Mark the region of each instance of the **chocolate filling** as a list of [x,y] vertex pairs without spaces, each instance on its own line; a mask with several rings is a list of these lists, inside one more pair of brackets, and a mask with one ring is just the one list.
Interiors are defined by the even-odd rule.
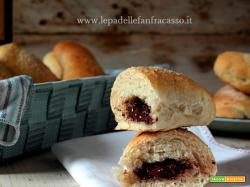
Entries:
[[144,122],[147,124],[153,124],[153,120],[151,116],[150,115],[150,108],[143,100],[138,97],[135,96],[130,98],[125,101],[126,109],[126,117],[131,120],[133,121],[140,122]]
[[192,169],[192,167],[191,163],[184,159],[180,160],[177,160],[168,158],[164,160],[165,161],[150,163],[143,163],[141,167],[134,170],[134,172],[139,179],[142,180],[164,180],[164,179],[168,180],[172,180],[176,179],[179,175],[183,174],[187,170]]

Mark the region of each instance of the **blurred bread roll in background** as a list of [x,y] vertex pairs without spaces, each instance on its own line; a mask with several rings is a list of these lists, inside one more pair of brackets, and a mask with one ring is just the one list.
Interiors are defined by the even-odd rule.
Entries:
[[249,53],[245,53],[229,51],[223,53],[219,55],[218,56],[215,62],[214,67],[214,71],[217,76],[224,82],[232,86],[245,93],[250,94],[250,55]]
[[52,52],[47,54],[44,59],[44,63],[49,67],[52,72],[54,72],[57,77],[63,80],[68,80],[75,79],[83,77],[91,77],[95,76],[104,75],[104,73],[101,67],[100,67],[92,53],[86,48],[75,42],[69,41],[63,41],[56,44]]
[[9,78],[13,76],[9,70],[2,64],[0,62],[0,80]]
[[50,52],[48,53],[47,53],[44,57],[43,61],[46,66],[50,69],[52,73],[54,73],[57,78],[61,80],[63,75],[63,70],[60,64],[60,62],[59,64],[54,54],[52,53],[54,52]]
[[232,87],[228,85],[226,85],[218,90],[215,94],[214,96],[214,100],[216,107],[216,116],[219,117],[231,118],[246,119],[250,119],[250,96],[239,91]]
[[8,70],[10,74],[14,76],[21,75],[26,75],[31,76],[34,83],[48,82],[52,81],[56,81],[58,80],[54,74],[37,58],[33,55],[32,55],[15,43],[11,43],[9,44],[1,45],[0,48],[0,65],[5,67],[6,69],[6,70],[2,69],[1,71],[5,71],[7,73],[7,69]]

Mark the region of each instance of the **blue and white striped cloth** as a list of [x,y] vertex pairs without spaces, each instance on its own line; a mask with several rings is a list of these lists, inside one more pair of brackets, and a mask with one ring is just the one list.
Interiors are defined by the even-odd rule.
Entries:
[[19,76],[4,80],[0,80],[0,145],[6,146],[10,146],[14,145],[17,141],[19,137],[20,133],[20,125],[29,92],[32,84],[32,80],[30,77],[26,76]]

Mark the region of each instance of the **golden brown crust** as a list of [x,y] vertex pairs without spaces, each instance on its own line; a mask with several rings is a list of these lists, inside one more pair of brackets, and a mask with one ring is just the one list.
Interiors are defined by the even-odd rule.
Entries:
[[[202,88],[196,84],[198,83],[196,83],[183,74],[157,67],[146,67],[140,66],[142,67],[133,67],[128,69],[127,72],[130,74],[138,73],[142,74],[144,78],[148,80],[151,84],[153,86],[157,89],[161,89],[167,87],[180,87],[184,85],[189,86],[187,87],[193,86],[193,89],[200,89]],[[176,84],[178,81],[178,85]]]
[[94,57],[88,49],[74,42],[68,41],[62,41],[64,42],[60,42],[54,47],[53,52],[56,58],[62,67],[63,69],[63,80],[69,80],[78,78],[83,77],[87,77],[103,75],[104,73],[103,71],[96,61],[95,57]]
[[[147,139],[148,139],[162,135],[167,136],[171,136],[179,134],[180,135],[181,133],[181,136],[186,137],[193,136],[193,133],[189,131],[184,128],[179,128],[175,129],[167,131],[162,131],[150,132],[150,131],[138,133],[138,135],[133,138],[128,145],[129,148],[129,145],[132,145],[139,141],[141,141]],[[197,140],[201,141],[198,137],[194,137],[198,139]]]
[[13,75],[28,75],[32,77],[33,82],[37,83],[44,82],[54,81],[58,80],[52,72],[38,59],[33,55],[29,54],[26,50],[23,49],[18,45],[14,43],[10,43],[12,44],[8,44],[0,46],[0,63],[4,65],[11,73]]
[[62,79],[63,71],[63,70],[60,64],[56,59],[53,53],[54,52],[50,52],[46,54],[43,59],[43,63],[50,69],[52,73],[54,73],[56,77],[60,80]]
[[0,62],[0,80],[9,78],[13,76],[9,70],[2,64]]
[[[150,139],[160,137],[158,136],[162,136],[175,137],[176,139],[179,137],[186,140],[187,141],[189,141],[196,145],[205,147],[208,149],[207,145],[203,143],[199,137],[195,135],[191,132],[185,129],[181,128],[171,130],[167,131],[148,132],[144,132],[140,133],[131,140],[127,146],[125,153],[126,151],[130,152],[129,149],[131,149],[140,142],[144,142]],[[214,174],[216,169],[215,165],[213,164],[209,165],[209,167],[204,165],[201,162],[201,172],[205,173]],[[210,150],[209,150],[209,154],[205,156],[207,156],[206,161],[211,160],[210,164],[211,162],[215,160]],[[202,160],[199,161],[202,162]],[[203,159],[205,158],[200,158]]]
[[239,91],[228,85],[226,85],[218,90],[214,96],[214,100],[216,107],[216,115],[217,117],[234,118],[242,119],[246,118],[250,119],[250,96],[247,95],[242,92]]
[[[118,76],[114,83],[111,94],[111,107],[116,119],[118,123],[117,129],[125,129],[143,131],[148,131],[167,130],[183,126],[200,125],[206,125],[211,122],[215,115],[215,107],[212,98],[208,92],[198,84],[181,73],[178,73],[161,68],[153,67],[133,67],[127,69]],[[126,100],[135,96],[143,100],[149,106],[153,123],[150,125],[143,122],[139,122],[131,120],[126,116]]]
[[169,158],[171,159],[180,160],[184,159],[192,165],[192,169],[185,173],[179,176],[174,180],[163,180],[162,186],[173,183],[183,182],[182,186],[193,186],[188,184],[189,182],[197,179],[194,184],[200,181],[205,180],[202,184],[196,186],[202,186],[208,181],[209,177],[216,174],[217,168],[215,160],[212,153],[206,144],[201,141],[200,138],[191,132],[184,129],[179,128],[172,130],[168,131],[148,132],[144,132],[139,134],[132,139],[125,149],[121,158],[120,163],[123,168],[117,172],[118,180],[125,186],[131,186],[139,183],[150,184],[151,182],[156,183],[161,181],[141,181],[134,173],[135,168],[140,168],[143,163],[152,163],[162,161]]
[[214,67],[215,74],[223,81],[228,84],[242,91],[243,92],[250,94],[250,55],[249,53],[245,53],[229,51],[223,53],[218,56],[215,62]]

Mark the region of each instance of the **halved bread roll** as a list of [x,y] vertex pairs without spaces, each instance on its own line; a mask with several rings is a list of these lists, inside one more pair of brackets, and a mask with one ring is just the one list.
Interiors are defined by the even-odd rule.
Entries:
[[156,67],[132,67],[121,73],[117,78],[114,83],[111,94],[111,107],[116,119],[118,123],[117,129],[124,129],[142,131],[149,131],[168,130],[183,126],[206,125],[211,122],[215,115],[215,107],[212,98],[209,93],[196,83],[182,74]]
[[156,132],[144,132],[134,137],[125,149],[119,163],[122,168],[117,170],[116,176],[119,182],[125,187],[133,186],[134,187],[161,187],[165,186],[172,187],[200,187],[205,185],[209,181],[209,177],[216,174],[217,168],[215,160],[207,145],[202,142],[198,137],[191,132],[180,128],[175,130]]

